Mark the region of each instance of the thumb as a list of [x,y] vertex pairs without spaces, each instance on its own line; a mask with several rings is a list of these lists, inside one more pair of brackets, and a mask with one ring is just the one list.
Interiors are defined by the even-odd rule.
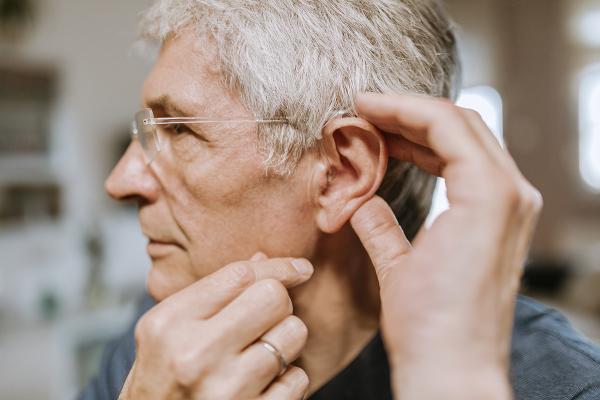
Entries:
[[381,286],[382,281],[390,269],[398,265],[401,258],[409,252],[411,246],[402,229],[398,223],[389,205],[380,196],[374,196],[365,203],[355,212],[350,221],[353,228],[367,252],[373,264]]

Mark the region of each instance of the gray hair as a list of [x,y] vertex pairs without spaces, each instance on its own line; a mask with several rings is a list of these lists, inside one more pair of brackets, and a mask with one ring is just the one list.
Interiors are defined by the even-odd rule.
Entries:
[[[324,124],[341,111],[355,116],[354,99],[356,94],[365,91],[392,93],[416,93],[453,98],[456,92],[459,70],[453,27],[439,1],[431,0],[158,0],[143,16],[140,27],[142,39],[162,42],[169,34],[176,34],[190,26],[197,30],[199,36],[207,36],[216,43],[224,83],[239,94],[242,101],[255,116],[262,118],[287,118],[288,124],[259,124],[258,133],[260,147],[265,153],[265,166],[278,174],[291,173],[304,153],[318,146]],[[391,206],[409,238],[413,237],[425,219],[430,207],[435,179],[411,165],[391,159],[379,193]]]

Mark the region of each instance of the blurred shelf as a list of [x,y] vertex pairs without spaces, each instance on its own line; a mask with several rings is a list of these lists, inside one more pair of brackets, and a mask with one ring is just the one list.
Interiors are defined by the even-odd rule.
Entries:
[[58,182],[58,177],[52,170],[49,157],[45,155],[0,155],[0,185],[13,184],[52,184]]
[[104,346],[110,340],[118,336],[126,330],[135,312],[136,305],[133,301],[122,305],[112,305],[101,308],[89,310],[83,309],[73,314],[64,316],[49,323],[27,324],[0,329],[0,391],[2,398],[45,399],[52,400],[57,399],[74,398],[82,386],[82,382],[87,382],[95,372]]

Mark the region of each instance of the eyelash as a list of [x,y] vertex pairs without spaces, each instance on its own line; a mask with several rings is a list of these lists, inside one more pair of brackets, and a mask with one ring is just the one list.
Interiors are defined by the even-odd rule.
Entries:
[[176,136],[180,136],[184,135],[189,134],[193,135],[201,140],[201,141],[208,142],[208,140],[201,133],[194,131],[192,131],[187,125],[180,123],[176,123],[178,124],[173,124],[169,125],[169,130]]
[[171,128],[173,132],[179,135],[185,133],[189,131],[189,129],[183,124],[178,123],[180,124],[175,124],[171,125]]

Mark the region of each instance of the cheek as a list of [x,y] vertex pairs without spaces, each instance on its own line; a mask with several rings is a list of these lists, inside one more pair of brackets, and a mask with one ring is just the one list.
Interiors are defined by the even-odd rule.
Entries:
[[169,150],[178,164],[183,165],[197,164],[199,161],[204,162],[210,157],[210,146],[196,135],[190,134],[185,134],[183,135],[171,135],[171,136],[168,142]]
[[[167,169],[163,170],[163,185],[168,204],[175,222],[189,240],[191,256],[199,275],[203,275],[223,265],[225,255],[231,255],[236,260],[243,258],[256,246],[251,239],[256,237],[261,226],[259,222],[260,206],[265,203],[267,181],[262,170],[261,160],[242,148],[228,148],[226,152],[222,149],[200,149],[188,150],[188,154],[194,153],[193,163],[180,158]],[[247,240],[242,240],[241,236],[245,236]]]
[[309,199],[299,186],[288,183],[274,191],[268,200],[257,205],[255,209],[256,224],[260,226],[260,231],[256,233],[260,240],[261,250],[271,257],[304,257],[311,258],[319,233],[314,216],[315,210]]
[[179,174],[182,178],[180,184],[185,190],[189,202],[193,203],[188,205],[194,207],[201,207],[211,212],[222,212],[237,209],[244,205],[260,199],[263,187],[267,179],[262,172],[262,166],[259,158],[242,148],[235,148],[225,152],[216,150],[203,153],[204,159],[196,157],[194,163],[185,164]]
[[182,218],[196,215],[199,210],[205,212],[215,212],[222,211],[229,207],[237,206],[250,196],[263,178],[260,172],[260,160],[257,153],[248,150],[255,146],[239,134],[231,133],[237,137],[226,144],[220,142],[212,143],[206,143],[194,135],[185,135],[172,137],[166,144],[169,156],[168,163],[162,172],[164,190],[174,211]]
[[260,250],[271,256],[310,256],[317,234],[305,179],[298,177],[282,179],[269,178],[265,176],[260,155],[248,151],[247,145],[227,152],[214,150],[208,159],[202,160],[195,159],[193,163],[180,162],[170,173],[170,178],[165,181],[165,189],[174,219],[190,242],[188,248],[196,276],[200,278],[231,262],[248,258]]

